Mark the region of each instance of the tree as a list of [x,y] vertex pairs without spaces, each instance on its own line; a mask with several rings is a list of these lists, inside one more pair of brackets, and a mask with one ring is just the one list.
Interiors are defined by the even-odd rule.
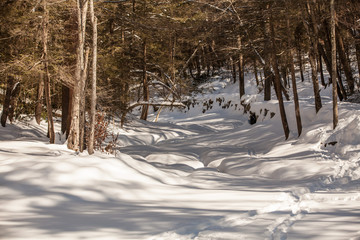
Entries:
[[289,5],[285,3],[287,12],[286,18],[288,34],[287,42],[288,44],[288,59],[290,67],[291,72],[291,76],[293,92],[294,103],[295,107],[295,111],[297,126],[298,136],[300,136],[302,132],[302,123],[301,118],[299,101],[298,96],[296,79],[295,75],[294,58],[294,53],[293,48],[291,43],[292,41],[291,36],[294,34],[291,34],[290,28],[290,24],[289,13],[290,9]]
[[330,10],[331,20],[331,40],[332,52],[331,50],[332,56],[332,75],[331,73],[332,79],[332,84],[333,104],[333,128],[335,129],[338,123],[338,116],[337,95],[337,88],[336,79],[337,75],[336,62],[336,22],[336,16],[334,0],[330,0],[330,6],[331,12]]
[[97,96],[96,93],[97,71],[97,19],[95,16],[94,8],[94,4],[93,0],[90,0],[90,13],[93,32],[93,37],[92,35],[93,40],[92,47],[93,50],[92,55],[92,77],[91,96],[90,105],[91,103],[90,110],[90,130],[88,142],[88,150],[89,154],[93,154],[94,150],[94,141],[95,133],[96,101]]
[[78,37],[77,56],[75,76],[75,80],[73,93],[72,104],[72,112],[71,114],[72,118],[69,136],[67,145],[69,149],[72,149],[76,151],[80,151],[80,107],[81,97],[83,93],[84,89],[84,77],[86,76],[85,69],[86,68],[85,61],[85,45],[86,25],[86,21],[88,5],[88,0],[77,0],[77,9],[78,31]]
[[279,106],[282,123],[285,136],[285,139],[288,139],[289,135],[289,128],[288,124],[285,110],[283,100],[281,89],[280,75],[278,65],[277,53],[276,53],[275,32],[273,22],[272,13],[270,13],[270,24],[269,22],[270,28],[271,48],[272,48],[271,55],[271,63],[274,70],[274,74],[275,76],[274,81],[276,93],[279,102]]
[[[44,14],[43,16],[42,31],[43,53],[43,59],[42,59],[44,66],[44,74],[40,75],[44,77],[44,83],[45,95],[47,111],[48,119],[48,135],[50,139],[50,143],[54,143],[55,141],[54,123],[53,122],[52,109],[50,87],[50,76],[49,72],[48,55],[48,30],[49,18],[49,14],[47,6],[47,0],[43,0],[43,6],[42,4]],[[40,85],[42,84],[41,82]]]
[[308,25],[304,20],[304,25],[307,31],[310,43],[309,62],[310,60],[311,70],[311,75],[315,100],[315,105],[316,113],[320,110],[322,106],[320,93],[318,75],[317,77],[318,71],[317,63],[318,55],[318,22],[315,15],[314,4],[317,0],[312,0],[313,4],[310,3],[310,0],[307,0],[307,10],[311,23],[312,26],[308,26]]

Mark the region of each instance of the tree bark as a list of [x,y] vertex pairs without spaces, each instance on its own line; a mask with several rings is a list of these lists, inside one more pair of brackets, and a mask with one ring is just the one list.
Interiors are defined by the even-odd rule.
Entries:
[[358,70],[359,74],[360,72],[360,43],[355,43],[356,55]]
[[342,37],[339,33],[338,29],[337,28],[336,35],[336,41],[338,46],[338,50],[340,61],[343,67],[343,69],[345,73],[346,78],[348,87],[350,92],[350,95],[354,93],[355,81],[353,77],[353,76],[350,64],[347,57],[346,57],[344,44],[343,41]]
[[[271,83],[273,82],[274,76],[271,70],[270,64],[272,56],[271,57],[272,54],[268,46],[272,44],[270,40],[271,31],[270,28],[269,19],[268,16],[265,22],[264,30],[265,40],[264,53],[265,57],[264,72],[264,83],[265,81],[264,88],[264,101],[268,101],[271,100]],[[271,6],[267,5],[267,9],[271,8],[269,7]]]
[[318,62],[320,75],[322,87],[323,86],[325,87],[326,85],[324,76],[323,71],[323,64],[322,66],[323,62],[322,59],[321,54],[318,54]]
[[196,54],[195,59],[194,57],[196,69],[197,70],[196,79],[199,80],[201,79],[201,67],[200,58],[199,54]]
[[331,43],[332,47],[331,51],[332,55],[332,82],[333,103],[333,129],[335,129],[338,123],[338,115],[337,96],[337,92],[336,77],[337,73],[336,66],[336,31],[335,27],[336,23],[335,16],[336,12],[335,11],[334,0],[330,0],[331,16]]
[[10,104],[8,118],[11,124],[13,121],[15,112],[17,105],[18,100],[17,96],[18,96],[20,92],[21,84],[20,82],[17,82],[14,86],[11,92]]
[[35,119],[38,125],[39,124],[40,126],[43,102],[44,88],[43,74],[41,71],[39,78],[38,87],[37,96],[37,100],[35,110]]
[[287,140],[289,136],[289,128],[288,124],[285,110],[283,100],[281,89],[281,82],[280,75],[278,67],[276,52],[275,36],[275,32],[273,24],[273,20],[271,16],[270,22],[271,38],[271,45],[272,49],[271,54],[271,61],[274,72],[275,77],[274,81],[276,92],[277,97],[279,102],[279,106],[282,123],[283,128],[285,137],[286,141]]
[[79,118],[79,149],[82,153],[85,147],[85,121],[86,123],[85,115],[86,95],[85,93],[87,76],[88,74],[88,62],[90,49],[88,47],[85,52],[84,67],[84,68],[82,72],[80,86],[80,106],[79,111],[80,109]]
[[3,111],[1,117],[1,124],[4,128],[6,126],[6,122],[8,117],[10,105],[11,98],[11,94],[14,87],[14,77],[12,76],[8,76],[7,79],[7,87],[4,100],[3,107]]
[[51,98],[50,87],[50,77],[48,65],[48,56],[47,58],[48,50],[47,52],[48,46],[48,33],[49,15],[47,7],[47,0],[43,0],[43,7],[44,11],[42,31],[43,37],[43,51],[44,73],[45,71],[44,78],[45,98],[46,102],[48,119],[48,135],[50,139],[51,144],[55,143],[55,136],[53,119],[52,112]]
[[88,150],[89,154],[93,154],[94,152],[94,139],[95,135],[96,107],[97,96],[96,92],[97,82],[97,18],[95,17],[93,0],[90,0],[90,5],[91,21],[93,29],[93,36],[92,51],[93,49],[92,56],[92,82],[90,104],[90,130],[88,144]]
[[66,132],[66,139],[68,136],[70,124],[69,123],[69,119],[71,122],[71,100],[72,96],[71,95],[72,93],[71,89],[66,86],[63,85],[62,88],[62,119],[61,130],[62,134],[65,134]]
[[[149,89],[147,79],[147,45],[146,40],[144,40],[143,45],[143,100],[146,102],[150,101],[149,100]],[[143,105],[141,116],[141,118],[139,119],[146,120],[147,120],[149,105]]]
[[255,78],[257,86],[259,87],[260,83],[258,75],[258,73],[256,60],[257,59],[253,58],[253,65]]
[[237,77],[236,78],[237,74],[236,69],[236,65],[233,57],[230,57],[230,62],[232,71],[233,83],[236,83]]
[[299,63],[299,67],[301,79],[302,82],[304,82],[303,66],[301,48],[300,49],[300,44],[299,42],[298,49],[298,55],[297,53]]
[[[328,72],[331,76],[332,70],[332,64],[327,56],[323,46],[320,43],[319,46],[319,52],[323,59],[325,63]],[[339,99],[341,102],[344,98],[347,99],[345,90],[344,89],[342,84],[339,84],[339,81],[337,81],[337,94],[339,98]],[[337,72],[337,76],[340,76],[340,74],[338,70]],[[328,83],[332,83],[332,81]]]
[[315,99],[315,105],[316,113],[320,110],[322,106],[320,94],[319,85],[317,74],[316,61],[316,57],[314,53],[314,49],[313,48],[309,54],[309,58],[311,67],[311,74],[313,86],[314,95]]
[[317,66],[318,42],[318,28],[313,7],[310,6],[310,1],[308,0],[307,2],[308,14],[310,15],[312,24],[312,32],[311,32],[309,27],[305,21],[306,20],[303,20],[304,24],[304,26],[308,34],[310,45],[309,59],[311,67],[311,75],[313,86],[314,95],[315,101],[315,105],[316,113],[320,110],[322,106],[320,93],[318,76],[317,75],[318,71]]
[[287,18],[288,40],[287,38],[288,44],[288,57],[291,73],[291,77],[293,93],[294,103],[295,107],[295,111],[297,126],[298,136],[300,136],[302,132],[302,125],[300,109],[299,101],[298,96],[296,80],[295,74],[294,59],[293,49],[291,45],[291,37],[292,35],[290,33],[290,22],[287,14]]
[[239,84],[240,100],[242,96],[245,95],[245,88],[244,71],[244,62],[242,50],[242,41],[241,36],[238,36],[237,43],[238,41],[238,48],[240,52],[239,55],[238,70],[239,68]]
[[78,37],[77,56],[75,75],[75,80],[73,93],[72,106],[72,111],[71,115],[72,117],[70,131],[67,144],[68,148],[77,151],[79,150],[79,136],[80,132],[79,128],[80,106],[81,87],[80,83],[81,83],[82,72],[84,68],[84,48],[85,42],[86,20],[86,16],[88,4],[87,0],[84,2],[81,0],[77,0]]

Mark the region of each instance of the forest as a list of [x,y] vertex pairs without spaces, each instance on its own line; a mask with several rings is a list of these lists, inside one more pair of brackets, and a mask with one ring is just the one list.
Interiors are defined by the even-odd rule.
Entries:
[[237,240],[241,239],[292,240],[360,240],[360,2],[356,0],[0,0],[0,198],[0,239],[108,240],[113,239],[136,240]]
[[[304,66],[310,63],[316,112],[322,108],[319,86],[333,86],[333,99],[344,101],[355,92],[360,82],[355,73],[360,67],[360,6],[357,0],[336,1],[314,0],[218,0],[169,0],[163,1],[139,0],[76,0],[5,0],[0,2],[0,79],[1,97],[3,105],[1,124],[5,127],[7,119],[11,122],[23,116],[35,116],[36,120],[47,119],[50,142],[54,142],[54,117],[61,117],[61,132],[68,134],[68,148],[83,151],[87,146],[92,153],[99,132],[94,133],[95,126],[100,124],[101,115],[120,118],[123,125],[129,112],[141,107],[140,119],[147,120],[149,108],[159,111],[165,107],[182,108],[191,104],[184,97],[196,90],[199,84],[205,82],[224,68],[232,71],[233,81],[239,83],[240,99],[245,94],[244,72],[254,72],[259,93],[263,92],[265,101],[271,100],[271,91],[275,91],[280,107],[285,137],[290,135],[282,98],[289,100],[289,91],[293,92],[296,109],[298,135],[302,132],[301,115],[298,102],[295,73],[299,73],[304,82]],[[337,120],[337,101],[334,101],[334,127]],[[324,77],[327,72],[332,78]]]

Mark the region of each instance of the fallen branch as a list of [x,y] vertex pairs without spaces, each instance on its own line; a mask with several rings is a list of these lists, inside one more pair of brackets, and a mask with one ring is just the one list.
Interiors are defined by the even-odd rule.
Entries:
[[156,103],[158,102],[149,102],[142,101],[134,103],[130,105],[129,104],[128,110],[130,110],[138,106],[148,105],[151,106],[174,107],[179,107],[184,108],[186,107],[183,103],[179,102],[171,102],[171,101]]

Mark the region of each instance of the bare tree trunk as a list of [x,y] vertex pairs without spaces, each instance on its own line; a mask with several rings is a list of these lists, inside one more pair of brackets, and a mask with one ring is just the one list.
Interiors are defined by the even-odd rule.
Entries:
[[239,84],[240,100],[242,96],[245,95],[245,88],[244,71],[244,63],[242,49],[242,43],[241,36],[238,36],[237,43],[238,41],[238,48],[240,52],[239,55],[239,60],[238,64],[239,72]]
[[90,7],[91,21],[93,29],[93,36],[92,51],[93,49],[92,58],[92,82],[90,104],[90,130],[88,144],[88,150],[89,154],[93,154],[94,152],[94,146],[95,128],[96,106],[97,96],[96,92],[97,82],[97,18],[95,17],[93,0],[90,0]]
[[[146,102],[150,101],[149,100],[149,89],[147,79],[147,47],[146,40],[144,40],[143,47],[143,100]],[[148,112],[149,105],[143,105],[141,116],[141,118],[139,119],[146,120],[147,120]]]
[[70,104],[70,89],[66,86],[63,85],[62,88],[62,117],[61,130],[62,134],[64,134],[68,132],[68,125],[67,119],[68,121],[68,116],[70,115],[70,111],[68,110],[72,110],[69,108]]
[[260,84],[260,81],[259,80],[257,66],[256,60],[257,59],[253,58],[253,65],[255,78],[257,86],[261,85]]
[[43,103],[44,87],[43,74],[41,71],[39,78],[38,87],[37,96],[37,100],[35,110],[35,118],[37,123],[40,124],[41,120],[41,116]]
[[230,62],[232,71],[233,83],[236,83],[237,78],[236,75],[237,77],[236,69],[236,65],[233,57],[230,57]]
[[321,82],[322,86],[326,86],[325,80],[323,72],[323,67],[322,62],[323,64],[321,54],[318,54],[318,61],[319,69],[321,80]]
[[298,95],[297,88],[295,73],[293,48],[292,49],[291,43],[290,24],[290,22],[288,18],[287,19],[288,39],[288,50],[289,48],[288,54],[288,58],[290,66],[291,74],[292,85],[293,91],[294,103],[295,107],[295,111],[297,126],[298,136],[300,136],[302,132],[302,124],[300,110]]
[[338,29],[336,32],[336,38],[338,45],[338,50],[340,61],[343,67],[343,69],[345,73],[346,78],[348,87],[350,92],[350,95],[354,93],[355,81],[353,77],[353,76],[350,64],[347,57],[346,57],[344,44],[343,41],[342,36],[340,35]]
[[[171,42],[170,47],[171,45],[170,53],[171,71],[171,79],[174,84],[176,84],[176,71],[175,64],[176,46],[176,36],[174,33],[174,36],[170,39],[172,39]],[[181,87],[179,87],[180,94],[181,96]],[[180,83],[179,86],[181,86]],[[205,56],[204,57],[205,59]]]
[[70,133],[72,117],[71,113],[72,113],[73,94],[73,89],[69,89],[69,100],[68,111],[68,115],[66,121],[66,137],[67,139]]
[[198,55],[197,53],[194,59],[195,61],[195,65],[197,70],[196,79],[199,80],[200,80],[201,76],[201,66],[199,53]]
[[343,94],[345,101],[347,98],[347,93],[344,86],[342,79],[341,72],[341,65],[339,61],[339,59],[337,59],[337,67],[338,79],[337,84],[338,82],[338,88],[340,88],[340,90]]
[[[329,29],[328,22],[324,20],[325,36],[324,47],[319,47],[323,45],[322,44],[318,44],[320,52],[322,55],[327,67],[327,69],[330,75],[331,75],[332,70],[331,55],[331,37],[330,35],[331,29]],[[341,72],[339,68],[337,68],[337,93],[340,100],[341,102],[344,98],[346,101],[347,97],[347,94],[342,83]]]
[[3,107],[3,111],[1,117],[1,124],[4,128],[6,126],[6,122],[8,117],[10,105],[11,98],[11,94],[14,87],[14,80],[13,76],[8,76],[7,79],[7,87],[4,100]]
[[300,43],[298,49],[298,55],[297,53],[299,63],[299,67],[301,79],[302,82],[304,82],[303,66],[301,49],[300,47]]
[[331,42],[332,50],[331,48],[332,58],[332,81],[333,105],[333,129],[335,129],[338,123],[338,115],[337,96],[337,92],[336,77],[337,73],[336,64],[336,28],[335,30],[336,22],[335,17],[336,12],[335,11],[334,0],[330,0],[330,5],[331,11],[330,16],[331,14]]
[[47,50],[48,46],[48,29],[49,19],[47,5],[47,0],[43,0],[43,7],[44,11],[43,22],[42,30],[43,38],[43,53],[44,69],[45,73],[44,78],[45,98],[46,102],[48,119],[48,134],[50,139],[50,143],[55,143],[55,136],[53,119],[52,112],[51,98],[50,87],[50,76],[48,66],[48,59],[47,54],[48,54]]
[[90,49],[88,47],[85,52],[84,69],[82,72],[81,76],[80,87],[80,106],[79,111],[80,109],[79,118],[79,149],[82,153],[85,147],[85,116],[86,95],[85,93],[87,76],[88,74],[88,62]]
[[285,65],[281,66],[280,65],[281,74],[282,80],[283,78],[283,82],[284,84],[283,85],[285,89],[290,87],[290,83],[287,80],[287,66],[283,66]]
[[[327,56],[325,51],[322,45],[320,43],[319,46],[319,52],[323,59],[325,63],[327,70],[331,76],[332,68],[332,64]],[[339,84],[339,81],[337,81],[337,93],[340,100],[341,102],[344,98],[347,99],[345,90],[340,86],[343,86]],[[340,76],[340,74],[338,70],[337,72],[337,76]],[[332,83],[332,81],[328,83]]]
[[285,139],[288,139],[289,135],[289,128],[288,124],[285,110],[283,100],[281,89],[281,82],[280,75],[278,67],[276,52],[275,35],[272,16],[270,19],[271,39],[272,47],[271,56],[271,61],[275,76],[274,82],[278,100],[279,102],[279,106],[282,123],[283,128],[285,136]]
[[356,55],[358,70],[359,74],[360,72],[360,43],[355,43]]
[[315,105],[316,113],[320,110],[322,106],[320,94],[319,85],[317,74],[316,63],[316,58],[314,55],[314,51],[313,48],[309,54],[309,58],[311,67],[311,74],[313,86],[314,95],[315,99]]
[[318,74],[317,66],[318,42],[318,28],[313,7],[310,6],[310,1],[308,0],[307,2],[308,12],[311,18],[312,22],[312,34],[307,24],[304,19],[304,27],[305,27],[309,37],[310,43],[310,48],[309,57],[311,68],[311,74],[313,86],[314,95],[315,99],[315,105],[316,113],[320,110],[322,106],[320,94],[319,83],[317,74]]
[[86,20],[86,16],[88,4],[88,1],[83,2],[82,0],[77,0],[78,27],[78,37],[77,58],[75,76],[75,80],[73,93],[72,106],[72,115],[71,113],[72,119],[71,124],[70,131],[67,144],[68,148],[77,151],[79,150],[79,140],[80,132],[79,128],[80,108],[81,86],[81,81],[82,73],[84,69],[84,50],[85,42]]
[[17,96],[19,95],[21,86],[21,83],[18,81],[14,86],[11,92],[10,104],[8,118],[11,124],[13,121],[13,120],[15,112],[17,105],[18,100]]
[[[265,30],[264,36],[265,34],[265,40],[264,53],[265,57],[264,74],[265,81],[264,88],[264,100],[267,101],[271,100],[271,84],[273,80],[274,76],[271,70],[270,64],[272,56],[271,57],[272,54],[268,46],[272,45],[271,44],[270,38],[271,32],[270,27],[269,20],[268,18],[266,22],[265,20],[264,32]],[[267,9],[271,8],[269,7],[271,6],[267,5]]]

